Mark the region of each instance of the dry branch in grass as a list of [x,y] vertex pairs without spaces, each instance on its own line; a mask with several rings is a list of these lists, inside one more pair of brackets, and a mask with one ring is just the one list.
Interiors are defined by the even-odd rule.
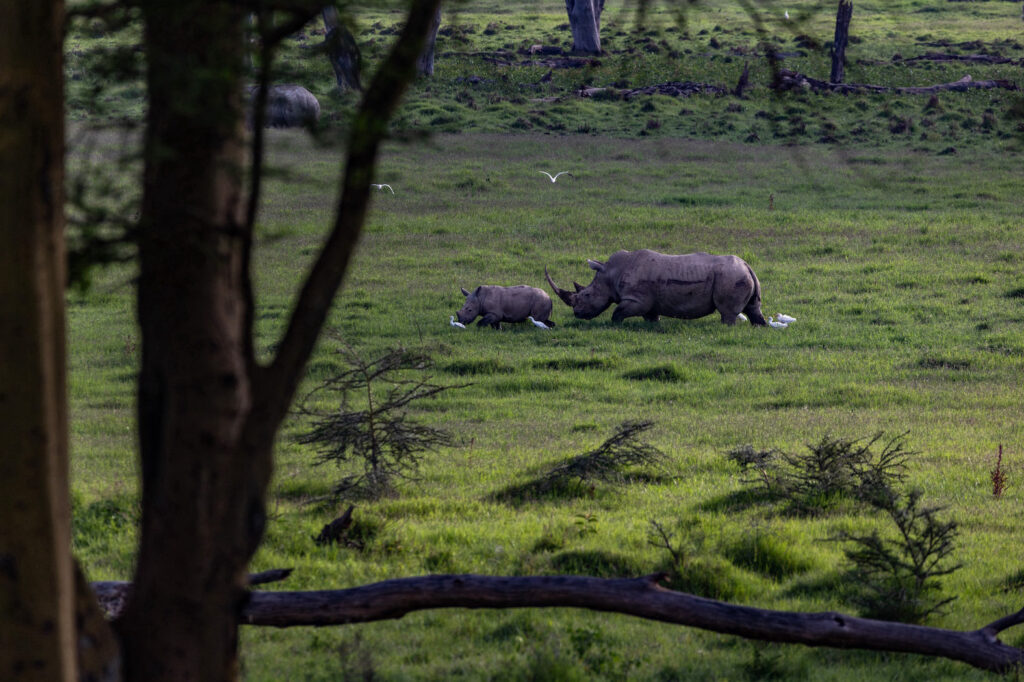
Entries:
[[[836,612],[809,613],[780,611],[741,606],[665,589],[657,584],[663,573],[634,579],[607,579],[571,576],[499,577],[472,575],[439,575],[394,579],[343,590],[272,592],[253,591],[239,616],[242,624],[279,627],[340,625],[400,618],[413,611],[438,608],[476,608],[571,607],[624,614],[763,641],[917,654],[956,660],[992,672],[1007,672],[1024,666],[1024,650],[1001,643],[997,634],[1024,621],[1024,609],[973,631],[961,631],[852,617]],[[102,606],[114,618],[131,584],[123,582],[92,583]]]
[[956,82],[916,87],[893,87],[864,84],[832,83],[814,78],[786,69],[780,69],[775,82],[772,87],[779,91],[809,89],[817,92],[826,91],[844,93],[928,94],[943,91],[965,91],[971,89],[999,89],[1018,90],[1019,88],[1014,81],[1002,79],[990,80],[973,80],[969,74]]

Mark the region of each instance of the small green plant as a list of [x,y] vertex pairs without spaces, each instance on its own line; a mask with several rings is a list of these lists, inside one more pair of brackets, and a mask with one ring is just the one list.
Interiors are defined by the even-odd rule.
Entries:
[[898,530],[895,538],[883,538],[876,529],[867,534],[840,533],[836,539],[851,543],[843,552],[852,565],[850,572],[854,584],[863,586],[857,599],[864,615],[875,618],[907,622],[921,622],[930,614],[938,612],[956,597],[941,598],[941,577],[957,571],[962,565],[948,563],[958,531],[957,522],[940,520],[937,515],[943,508],[922,506],[920,490],[901,494],[891,490],[875,498],[874,504],[886,513]]
[[1006,484],[1006,478],[1005,473],[1002,468],[1002,445],[999,443],[998,452],[995,468],[990,473],[992,484],[992,492],[994,497],[999,498],[1005,490]]
[[597,516],[592,513],[589,512],[585,513],[576,514],[574,522],[579,536],[581,538],[597,533]]
[[733,449],[727,453],[727,457],[740,466],[741,470],[745,472],[752,472],[756,477],[742,481],[747,484],[760,482],[769,493],[774,493],[778,486],[778,451],[774,449],[757,451],[752,445],[748,444]]
[[[448,431],[414,423],[404,411],[413,403],[465,385],[434,385],[426,373],[432,366],[430,358],[425,354],[394,348],[371,360],[366,360],[350,347],[346,346],[339,351],[350,368],[327,380],[303,399],[299,411],[312,419],[312,429],[298,439],[300,443],[315,445],[318,449],[317,465],[332,462],[341,466],[355,463],[362,471],[342,477],[333,488],[333,497],[359,496],[376,498],[392,491],[396,479],[416,479],[425,452],[455,443]],[[314,411],[308,407],[312,397],[321,391],[328,391],[340,395],[340,407],[328,413]]]

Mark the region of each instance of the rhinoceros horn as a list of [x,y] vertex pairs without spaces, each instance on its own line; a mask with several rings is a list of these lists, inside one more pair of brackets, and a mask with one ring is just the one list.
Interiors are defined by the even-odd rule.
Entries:
[[470,296],[470,292],[469,292],[464,288],[460,287],[461,291],[462,294],[466,297]]
[[577,293],[584,289],[585,288],[575,281],[573,281],[574,286]]
[[572,306],[575,294],[559,287],[554,283],[550,276],[545,265],[545,276],[552,289],[565,304]]

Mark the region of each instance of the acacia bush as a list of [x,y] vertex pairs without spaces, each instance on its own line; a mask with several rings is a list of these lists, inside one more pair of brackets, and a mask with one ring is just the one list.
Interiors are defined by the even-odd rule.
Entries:
[[918,490],[902,491],[907,461],[914,453],[905,447],[905,433],[883,442],[883,434],[879,433],[870,438],[855,440],[825,436],[815,445],[808,445],[806,453],[790,454],[776,449],[756,450],[751,444],[735,448],[726,455],[748,474],[743,483],[763,487],[773,499],[784,503],[790,511],[803,516],[813,516],[832,510],[844,499],[883,513],[895,527],[895,534],[884,534],[876,529],[864,534],[840,532],[830,540],[848,543],[843,551],[849,563],[846,572],[854,588],[853,600],[865,616],[881,619],[918,623],[956,598],[941,596],[941,577],[956,571],[960,566],[949,561],[958,531],[957,522],[939,519],[940,508],[921,504],[922,493]]
[[957,571],[962,565],[949,563],[959,526],[955,521],[939,519],[938,514],[943,508],[921,505],[921,491],[913,490],[904,494],[893,491],[875,498],[874,505],[885,513],[897,528],[894,536],[884,537],[876,529],[866,534],[840,532],[835,539],[851,543],[843,551],[851,565],[848,572],[858,590],[854,599],[865,616],[886,620],[919,623],[931,614],[939,612],[957,597],[941,597],[941,577]]
[[[449,431],[417,423],[409,418],[406,411],[412,403],[435,396],[444,391],[468,385],[441,385],[433,383],[427,372],[434,366],[429,355],[397,347],[371,359],[367,359],[346,345],[338,351],[349,368],[325,381],[302,400],[298,411],[312,420],[311,430],[299,437],[299,442],[316,446],[318,452],[317,465],[332,462],[341,467],[357,468],[357,472],[344,475],[332,488],[334,498],[351,497],[377,498],[392,491],[397,479],[416,480],[425,453],[455,444]],[[338,409],[326,412],[310,408],[313,397],[324,391],[338,395]]]
[[757,450],[749,444],[731,450],[726,455],[750,475],[742,482],[763,487],[773,498],[785,501],[791,512],[801,515],[816,515],[833,508],[844,499],[870,503],[887,495],[890,490],[904,481],[907,460],[915,453],[907,449],[904,441],[907,434],[901,434],[883,442],[884,434],[880,432],[867,439],[847,439],[825,435],[817,444],[807,445],[807,452],[789,453],[777,449]]

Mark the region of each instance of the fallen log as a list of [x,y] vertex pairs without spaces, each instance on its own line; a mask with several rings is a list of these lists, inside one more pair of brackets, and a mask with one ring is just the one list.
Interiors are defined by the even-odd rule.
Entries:
[[[771,610],[737,605],[669,590],[658,585],[664,573],[633,579],[607,579],[575,576],[497,577],[474,575],[437,575],[395,579],[342,590],[278,592],[252,591],[239,616],[242,624],[279,627],[339,625],[401,618],[412,611],[440,608],[500,609],[532,607],[569,607],[624,614],[758,640],[840,648],[909,653],[957,660],[983,670],[1004,673],[1024,667],[1024,650],[1001,643],[997,634],[1024,621],[1024,608],[974,631],[961,631],[860,618],[833,612],[808,613]],[[123,608],[131,584],[123,582],[92,582],[100,603],[112,618],[120,613],[110,607]]]
[[958,81],[928,86],[912,87],[896,87],[846,83],[832,83],[814,78],[786,69],[780,69],[772,87],[780,91],[809,89],[816,92],[857,93],[922,94],[931,94],[943,91],[966,91],[972,89],[999,89],[1020,90],[1014,81],[1002,79],[990,80],[974,80],[970,75],[966,75]]
[[724,94],[729,91],[725,88],[707,83],[691,82],[668,82],[639,88],[621,89],[598,87],[586,87],[576,92],[581,97],[607,96],[629,100],[638,95],[652,95],[656,94],[679,97],[686,97],[697,94]]
[[956,61],[972,63],[991,64],[1000,64],[1015,63],[1015,60],[1007,57],[979,54],[960,55],[948,53],[927,52],[923,55],[905,58],[899,55],[894,55],[892,61],[900,61],[904,63],[911,63],[921,61],[928,61],[945,62]]

